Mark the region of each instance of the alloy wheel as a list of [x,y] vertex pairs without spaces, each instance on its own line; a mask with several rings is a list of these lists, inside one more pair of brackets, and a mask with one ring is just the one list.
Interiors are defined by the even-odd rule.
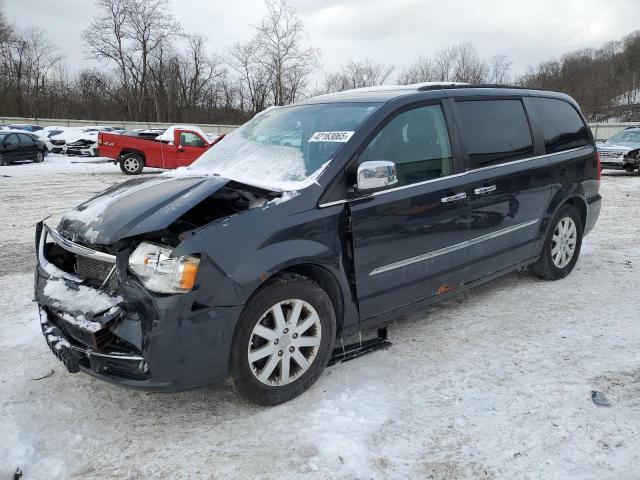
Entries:
[[577,242],[577,228],[574,220],[570,217],[563,217],[558,223],[555,229],[552,239],[551,254],[554,265],[558,268],[564,268],[570,263],[575,253]]
[[282,386],[293,382],[306,372],[314,361],[321,343],[321,324],[319,316],[313,306],[301,299],[289,299],[278,303],[265,312],[256,324],[250,336],[247,353],[249,365],[255,377],[262,383],[272,386]]
[[125,159],[123,163],[124,167],[127,171],[132,173],[137,171],[139,168],[139,160],[130,157]]

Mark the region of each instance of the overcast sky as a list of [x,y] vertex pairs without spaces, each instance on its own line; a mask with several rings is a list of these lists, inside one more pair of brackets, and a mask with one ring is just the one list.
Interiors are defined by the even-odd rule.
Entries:
[[[640,27],[640,0],[634,0],[421,0],[289,0],[304,21],[308,34],[308,43],[321,49],[323,68],[334,68],[352,59],[368,59],[396,66],[395,77],[402,67],[421,55],[428,56],[446,45],[472,41],[484,57],[505,53],[512,62],[514,73],[523,73],[529,66],[561,55],[570,50],[587,47],[597,47],[610,40],[618,39]],[[37,26],[45,30],[50,39],[59,46],[72,70],[92,64],[84,56],[80,33],[98,13],[92,0],[0,0],[9,20],[22,27]],[[186,32],[207,35],[212,52],[220,52],[237,42],[249,39],[253,26],[259,22],[265,10],[262,0],[170,0],[176,17]]]

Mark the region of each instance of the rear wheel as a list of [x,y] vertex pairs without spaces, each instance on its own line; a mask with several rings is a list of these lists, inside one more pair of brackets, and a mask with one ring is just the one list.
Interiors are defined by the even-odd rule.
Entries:
[[9,165],[9,163],[7,159],[0,153],[0,166],[5,166]]
[[41,151],[37,151],[34,157],[33,161],[36,163],[40,163],[44,161],[44,153]]
[[581,216],[575,207],[566,203],[553,218],[539,259],[532,267],[532,271],[541,278],[555,280],[566,277],[573,269],[578,259],[581,247],[583,228]]
[[236,389],[251,401],[263,405],[275,405],[289,400],[301,394],[315,382],[329,361],[333,347],[336,329],[335,313],[331,302],[325,291],[311,279],[294,274],[283,274],[273,278],[249,301],[240,317],[233,342],[230,367],[232,380]]
[[123,156],[120,161],[120,168],[123,173],[127,175],[137,175],[141,173],[144,167],[144,161],[140,155],[132,153]]

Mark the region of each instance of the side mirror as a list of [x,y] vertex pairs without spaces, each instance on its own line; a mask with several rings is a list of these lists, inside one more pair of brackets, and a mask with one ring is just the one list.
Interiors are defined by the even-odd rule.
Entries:
[[398,183],[396,164],[394,162],[383,160],[364,161],[358,168],[357,175],[357,187],[359,191],[377,189]]

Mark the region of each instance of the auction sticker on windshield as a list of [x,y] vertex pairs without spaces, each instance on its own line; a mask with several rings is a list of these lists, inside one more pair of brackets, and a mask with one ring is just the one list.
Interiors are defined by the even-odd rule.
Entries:
[[352,131],[331,131],[327,132],[316,132],[310,137],[309,142],[347,142],[352,136],[356,132]]

